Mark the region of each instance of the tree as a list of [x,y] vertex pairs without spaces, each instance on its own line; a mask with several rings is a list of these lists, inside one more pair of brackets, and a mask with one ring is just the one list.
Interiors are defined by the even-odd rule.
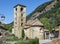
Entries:
[[40,20],[43,24],[45,29],[48,29],[50,32],[52,29],[51,25],[48,19],[46,18],[41,18]]
[[[49,35],[50,33],[50,32],[52,29],[51,25],[48,19],[46,18],[41,18],[40,20],[43,24],[45,29],[48,29],[49,31]],[[50,35],[49,38],[50,40]]]
[[0,21],[0,26],[2,24]]

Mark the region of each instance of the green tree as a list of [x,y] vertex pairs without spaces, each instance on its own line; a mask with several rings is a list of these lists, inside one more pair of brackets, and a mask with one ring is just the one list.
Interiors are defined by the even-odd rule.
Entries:
[[[49,18],[41,18],[40,20],[43,24],[45,29],[48,29],[49,31],[49,35],[52,29],[51,25],[48,19]],[[50,35],[49,38],[50,40]]]
[[43,24],[45,29],[47,29],[51,31],[52,29],[51,25],[48,19],[49,18],[41,18],[40,20]]
[[0,21],[0,26],[2,24]]

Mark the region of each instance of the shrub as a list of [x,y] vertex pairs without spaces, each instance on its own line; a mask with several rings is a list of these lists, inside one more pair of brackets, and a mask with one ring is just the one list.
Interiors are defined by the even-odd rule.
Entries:
[[39,40],[37,39],[30,39],[28,40],[23,41],[25,40],[21,41],[20,41],[17,43],[15,44],[39,44]]

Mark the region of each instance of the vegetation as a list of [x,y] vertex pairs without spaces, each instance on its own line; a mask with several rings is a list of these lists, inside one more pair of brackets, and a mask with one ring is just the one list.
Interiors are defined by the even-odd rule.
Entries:
[[39,44],[39,40],[36,38],[37,39],[32,39],[20,41],[15,44]]
[[51,30],[52,28],[50,23],[48,19],[46,18],[41,18],[40,21],[44,24],[44,28],[47,29]]
[[53,8],[47,12],[46,12],[42,14],[37,17],[38,19],[43,18],[44,18],[44,17],[48,19],[53,29],[54,28],[58,26],[56,25],[60,23],[59,17],[60,19],[60,8],[59,10],[60,6],[60,1],[58,2],[56,2],[58,3],[54,5],[54,8]]
[[15,38],[15,35],[9,35],[8,33],[8,37],[6,39],[7,42],[12,42],[16,41],[16,43],[14,44],[39,44],[39,39],[38,38],[32,39],[26,39],[20,38],[19,40],[16,36]]
[[6,41],[16,41],[21,40],[16,37],[15,37],[13,38],[6,39]]
[[[60,22],[60,0],[57,0],[57,2],[54,6],[53,4],[54,8],[52,8],[48,11],[45,11],[45,13],[41,14],[38,16],[37,17],[44,25],[45,28],[50,30],[54,28],[54,29],[58,27],[57,26]],[[28,21],[32,15],[36,12],[40,12],[45,10],[43,9],[48,5],[55,1],[56,0],[52,0],[52,1],[47,2],[43,4],[38,7],[36,7],[38,8],[34,10],[31,14],[27,16]],[[28,19],[28,17],[29,17],[29,18]]]
[[4,27],[4,28],[9,29],[7,30],[11,32],[13,27],[13,25],[11,24],[2,24],[0,21],[0,26]]
[[24,39],[22,38],[18,39],[18,37],[17,37],[13,34],[11,34],[7,33],[6,36],[6,41],[19,41]]
[[9,29],[7,30],[11,32],[13,27],[14,26],[11,26],[7,24],[1,24],[4,28]]
[[43,11],[45,7],[53,2],[54,1],[50,1],[45,3],[41,5],[40,5],[31,13],[27,16],[27,20],[29,20],[32,15],[36,12],[39,12]]
[[22,31],[22,38],[24,38],[25,37],[24,28]]

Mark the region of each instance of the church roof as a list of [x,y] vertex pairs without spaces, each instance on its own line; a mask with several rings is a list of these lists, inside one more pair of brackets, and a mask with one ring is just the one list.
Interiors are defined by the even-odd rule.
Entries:
[[31,20],[27,21],[27,25],[39,25],[43,26],[43,24],[37,19],[33,20]]
[[35,26],[38,27],[44,27],[42,23],[37,19],[33,20],[26,21],[28,22],[26,23],[24,28],[35,27]]
[[37,19],[35,19],[32,23],[31,25],[36,25],[39,26],[37,25],[43,26],[43,24]]
[[18,4],[14,6],[14,8],[18,6],[26,7],[26,6],[19,4]]

